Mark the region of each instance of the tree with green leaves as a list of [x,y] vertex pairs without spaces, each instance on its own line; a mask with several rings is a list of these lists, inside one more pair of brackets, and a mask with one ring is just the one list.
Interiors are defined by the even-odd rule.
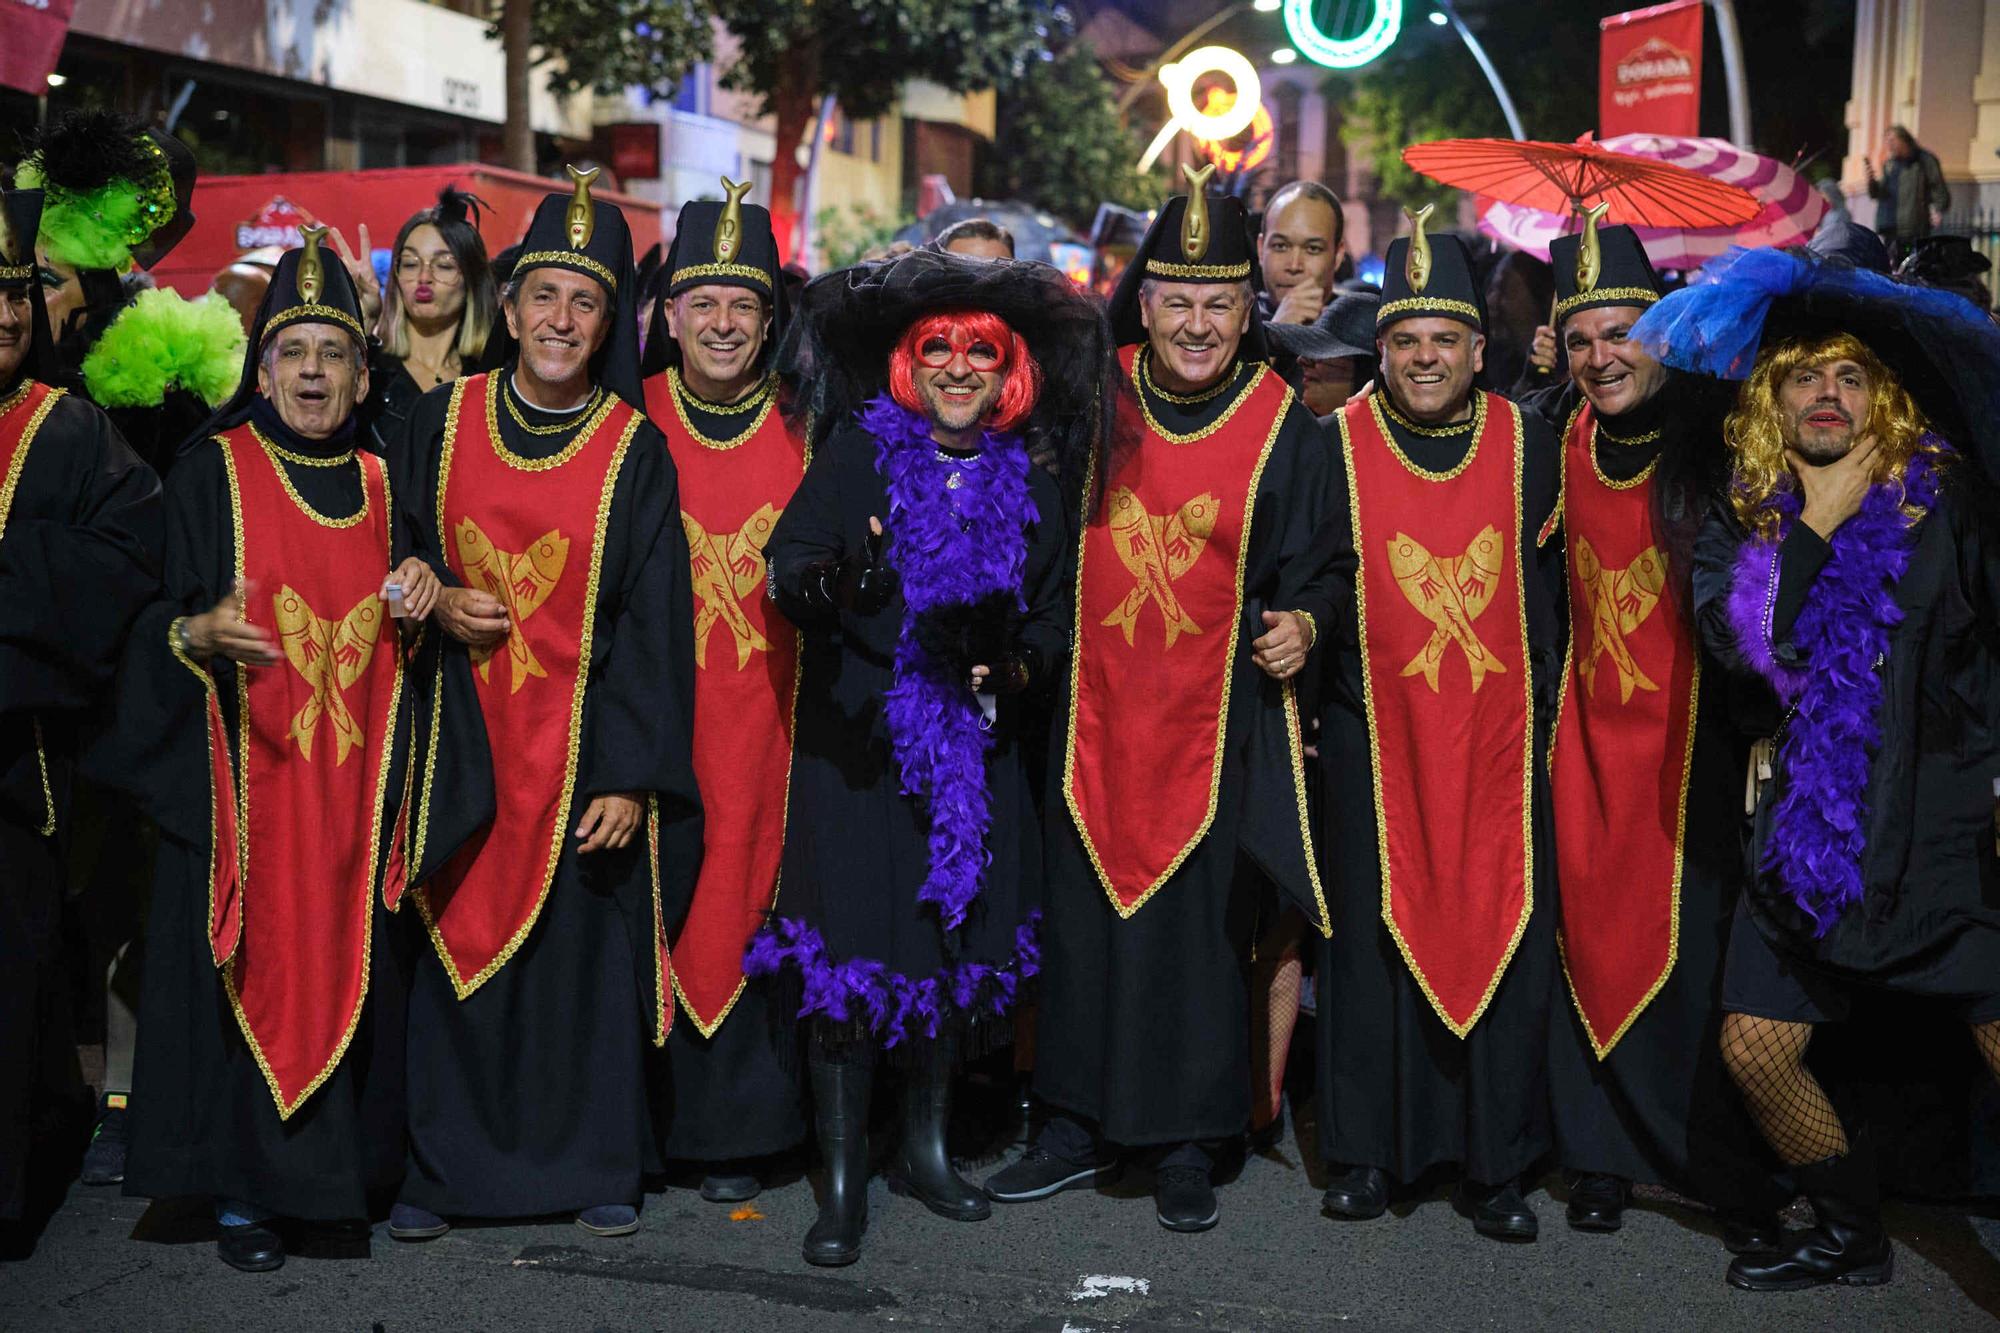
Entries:
[[634,86],[668,96],[687,71],[710,54],[711,30],[706,6],[677,0],[501,0],[494,18],[494,30],[507,54],[507,99],[504,138],[509,166],[531,172],[535,169],[532,132],[529,122],[529,70],[536,65],[545,69],[546,87],[561,98],[590,89],[608,96]]
[[1110,202],[1141,209],[1157,204],[1161,190],[1156,174],[1138,172],[1136,165],[1146,142],[1120,121],[1112,89],[1088,43],[1078,41],[1030,63],[1022,77],[1002,88],[998,110],[999,135],[1014,150],[992,155],[981,174],[980,193],[987,197],[1025,200],[1083,229],[1088,228],[1100,203]]

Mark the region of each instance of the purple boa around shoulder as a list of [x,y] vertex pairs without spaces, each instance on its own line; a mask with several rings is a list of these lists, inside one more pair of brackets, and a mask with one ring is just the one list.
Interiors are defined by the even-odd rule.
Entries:
[[879,960],[860,958],[834,964],[818,931],[797,920],[779,918],[755,937],[744,961],[747,975],[771,974],[788,965],[797,966],[804,986],[798,1017],[820,1014],[833,1022],[865,1024],[889,1049],[913,1037],[937,1038],[949,1013],[1000,1018],[1011,1009],[1021,983],[1039,973],[1038,929],[1041,913],[1036,910],[1016,929],[1014,954],[1000,965],[977,962],[948,965],[930,977],[918,980],[888,970]]
[[[1738,550],[1726,612],[1744,660],[1768,681],[1791,713],[1783,740],[1784,786],[1772,813],[1771,832],[1761,863],[1814,921],[1816,938],[1823,937],[1844,911],[1864,896],[1862,866],[1866,840],[1866,795],[1872,759],[1881,739],[1878,715],[1884,686],[1877,665],[1886,660],[1892,629],[1904,618],[1894,593],[1915,548],[1916,530],[1900,508],[1906,502],[1928,511],[1935,501],[1940,483],[1930,455],[1920,451],[1911,458],[1902,488],[1878,483],[1866,496],[1858,513],[1834,531],[1831,557],[1807,594],[1791,634],[1805,664],[1796,668],[1776,660],[1771,634],[1781,542],[1800,513],[1802,499],[1794,489],[1779,490],[1769,502],[1779,516],[1775,537],[1747,539]],[[1942,440],[1926,435],[1925,447],[1944,449]]]
[[950,664],[933,662],[912,634],[912,617],[942,607],[973,604],[996,593],[1019,595],[1026,563],[1027,527],[1037,517],[1029,492],[1030,457],[1018,435],[984,433],[976,456],[942,461],[927,418],[904,408],[886,394],[873,398],[860,415],[860,425],[877,440],[877,469],[884,479],[889,500],[890,557],[900,575],[906,611],[894,658],[894,681],[885,699],[885,715],[905,794],[929,803],[929,869],[916,897],[936,905],[945,930],[958,929],[979,892],[988,859],[985,843],[991,820],[984,759],[992,741],[976,699]]

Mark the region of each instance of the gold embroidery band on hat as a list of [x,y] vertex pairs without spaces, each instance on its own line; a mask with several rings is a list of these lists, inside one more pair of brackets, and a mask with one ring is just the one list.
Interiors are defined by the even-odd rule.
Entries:
[[29,280],[35,276],[35,265],[31,263],[22,265],[11,265],[0,263],[0,282],[17,282]]
[[1389,321],[1406,316],[1425,315],[1459,316],[1477,323],[1484,324],[1478,308],[1469,302],[1441,297],[1413,297],[1390,302],[1381,306],[1377,314],[1377,328],[1381,327]]
[[1555,316],[1558,323],[1577,310],[1589,306],[1616,305],[1649,306],[1660,300],[1660,294],[1648,287],[1629,287],[1599,288],[1577,293],[1557,303],[1555,307]]
[[302,303],[278,312],[267,323],[264,334],[266,340],[277,331],[292,324],[306,322],[324,322],[337,324],[365,343],[366,337],[358,320],[353,316],[335,307],[318,303]]
[[673,273],[670,286],[677,286],[686,281],[700,282],[707,279],[732,278],[753,282],[759,289],[768,294],[771,289],[771,280],[765,270],[752,265],[732,263],[711,263],[677,268]]
[[617,278],[607,266],[585,254],[565,251],[537,251],[522,255],[517,262],[514,272],[517,276],[535,267],[548,266],[571,267],[585,272],[598,279],[606,285],[608,291],[615,293],[617,289]]
[[1251,266],[1248,260],[1232,265],[1213,265],[1183,264],[1148,258],[1145,271],[1150,275],[1169,278],[1202,281],[1227,281],[1248,279]]

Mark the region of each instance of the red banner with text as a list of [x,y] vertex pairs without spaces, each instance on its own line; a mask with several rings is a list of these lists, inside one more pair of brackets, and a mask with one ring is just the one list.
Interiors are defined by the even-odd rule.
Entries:
[[1705,5],[1702,0],[1678,0],[1674,2],[1608,16],[1600,20],[1600,139],[1628,133],[1646,133],[1690,137],[1700,135],[1701,61]]
[[73,0],[0,0],[0,32],[6,39],[0,42],[0,85],[34,95],[46,94],[48,78],[55,70],[72,18]]

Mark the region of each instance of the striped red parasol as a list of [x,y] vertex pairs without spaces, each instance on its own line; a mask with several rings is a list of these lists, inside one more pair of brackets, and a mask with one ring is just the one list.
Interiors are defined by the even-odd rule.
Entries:
[[1606,221],[1646,227],[1704,228],[1730,226],[1751,220],[1763,204],[1747,190],[1659,160],[1609,151],[1587,134],[1572,144],[1496,139],[1462,139],[1407,146],[1401,155],[1407,165],[1434,180],[1496,200],[1560,215],[1576,214],[1600,201],[1610,206]]

